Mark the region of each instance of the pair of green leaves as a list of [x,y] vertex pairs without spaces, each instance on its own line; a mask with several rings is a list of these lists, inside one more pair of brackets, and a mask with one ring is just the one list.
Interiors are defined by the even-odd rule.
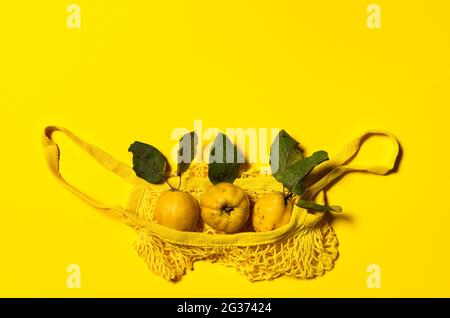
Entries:
[[[281,130],[273,142],[271,149],[270,160],[272,174],[276,180],[282,183],[291,193],[299,195],[303,194],[306,189],[306,178],[316,166],[329,159],[326,151],[318,151],[314,153],[309,157],[305,158],[299,146],[299,143],[284,130]],[[321,205],[311,201],[299,199],[296,204],[301,207],[308,209],[319,211],[340,212],[342,207],[336,206]]]
[[[133,153],[133,170],[135,171],[136,175],[151,183],[156,184],[164,182],[166,177],[166,169],[168,164],[167,160],[159,150],[151,145],[136,141],[129,147],[128,151]],[[195,132],[185,133],[180,140],[177,155],[177,175],[181,176],[189,167],[196,155],[198,140],[197,134]]]
[[305,191],[305,180],[314,167],[329,159],[326,151],[319,151],[310,156],[305,159],[302,152],[299,148],[299,143],[284,130],[281,130],[273,142],[271,149],[270,162],[273,176],[287,188],[292,193],[300,195]]

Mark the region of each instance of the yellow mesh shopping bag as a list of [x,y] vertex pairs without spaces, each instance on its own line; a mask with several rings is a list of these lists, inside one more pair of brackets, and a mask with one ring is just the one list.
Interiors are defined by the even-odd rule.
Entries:
[[[205,260],[231,266],[252,281],[272,279],[284,275],[300,278],[312,278],[332,269],[338,254],[338,241],[332,227],[324,218],[325,212],[311,212],[295,206],[289,223],[272,231],[264,232],[251,232],[251,229],[235,234],[219,234],[200,221],[196,232],[184,232],[165,227],[156,223],[153,213],[156,201],[167,186],[151,184],[137,177],[132,168],[93,145],[84,141],[63,127],[50,126],[45,129],[42,142],[46,159],[51,172],[63,186],[91,205],[100,210],[117,213],[123,216],[125,223],[135,228],[138,234],[134,247],[152,272],[168,280],[178,281],[198,260]],[[331,183],[348,172],[357,171],[385,175],[393,170],[399,153],[399,144],[395,137],[388,132],[378,131],[368,131],[350,143],[338,154],[314,169],[312,175],[315,181],[301,197],[312,200]],[[127,207],[108,205],[77,189],[64,179],[59,170],[59,147],[52,138],[52,133],[60,131],[105,168],[120,176],[134,186]],[[381,166],[352,166],[350,163],[366,139],[374,135],[385,136],[394,146],[389,148],[389,164]],[[254,169],[241,174],[234,183],[246,192],[252,204],[261,196],[269,192],[282,190],[282,185],[270,175],[262,174]],[[182,179],[183,189],[198,199],[211,184],[207,177],[207,165],[193,165]]]

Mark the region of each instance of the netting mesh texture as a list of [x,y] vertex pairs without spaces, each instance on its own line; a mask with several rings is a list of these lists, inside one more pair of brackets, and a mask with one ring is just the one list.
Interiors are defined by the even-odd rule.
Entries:
[[[250,246],[223,245],[215,246],[192,246],[167,242],[144,228],[137,228],[138,238],[135,243],[135,248],[152,272],[168,280],[175,281],[179,280],[188,270],[192,270],[195,262],[203,260],[217,263],[232,267],[251,281],[269,280],[285,275],[300,278],[312,278],[332,269],[338,254],[338,242],[332,227],[323,219],[312,226],[301,227],[294,233],[276,242],[267,244],[257,244]],[[262,175],[256,170],[243,173],[234,183],[246,191],[252,206],[259,197],[268,192],[282,190],[281,185],[270,176]],[[207,171],[205,166],[198,165],[192,167],[182,185],[183,190],[189,192],[198,200],[210,184],[207,179]],[[144,191],[136,213],[140,217],[155,223],[153,212],[159,196],[166,188],[147,187]],[[197,231],[214,235],[215,231],[200,220]],[[242,231],[253,231],[249,225]]]

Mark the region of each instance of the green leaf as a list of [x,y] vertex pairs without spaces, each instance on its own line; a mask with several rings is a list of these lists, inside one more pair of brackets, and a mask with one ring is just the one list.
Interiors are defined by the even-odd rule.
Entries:
[[301,195],[305,189],[305,185],[304,181],[306,177],[312,170],[316,166],[325,161],[329,159],[327,152],[323,151],[317,151],[311,156],[294,162],[285,168],[284,171],[277,176],[277,180],[283,183],[283,185],[289,189],[292,193]]
[[160,151],[154,147],[150,145],[137,141],[136,141],[129,147],[128,151],[133,153],[133,169],[136,173],[137,176],[142,178],[151,183],[155,184],[163,182],[164,180],[166,164],[167,163],[166,159]]
[[244,157],[226,135],[219,133],[214,141],[211,149],[208,167],[208,176],[211,182],[215,184],[222,182],[228,182],[232,184],[239,174],[240,164],[244,162]]
[[285,169],[291,164],[295,162],[304,158],[302,151],[298,148],[299,143],[293,138],[284,130],[281,130],[278,134],[271,146],[270,158],[270,162],[273,176],[278,180],[277,177],[284,172]]
[[342,212],[342,208],[339,206],[332,205],[334,206],[322,205],[317,203],[313,201],[309,201],[300,199],[296,203],[297,206],[307,209],[316,211],[327,212],[338,212],[336,213]]
[[196,133],[195,131],[187,133],[180,139],[177,160],[178,164],[177,169],[177,176],[181,176],[187,170],[194,159],[196,155],[197,151],[198,138]]
[[273,176],[294,194],[302,194],[306,189],[306,178],[314,167],[318,165],[324,161],[328,160],[328,154],[324,151],[318,151],[308,158],[304,158],[302,151],[299,147],[299,143],[284,130],[281,130],[275,139],[271,147],[270,162]]

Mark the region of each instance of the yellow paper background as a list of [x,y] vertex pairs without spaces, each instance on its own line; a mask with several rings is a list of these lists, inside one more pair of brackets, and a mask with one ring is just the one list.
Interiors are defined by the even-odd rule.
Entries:
[[[347,297],[450,296],[449,186],[448,148],[450,116],[450,5],[444,1],[375,1],[382,7],[382,28],[374,31],[366,27],[368,1],[186,1],[118,2],[78,0],[81,10],[81,29],[68,29],[66,23],[68,1],[11,1],[3,4],[0,13],[1,48],[0,52],[1,80],[0,84],[2,208],[0,235],[0,296],[66,296],[241,297]],[[340,256],[333,271],[312,281],[281,278],[271,282],[250,283],[232,269],[201,262],[178,283],[169,283],[149,272],[132,247],[135,235],[132,229],[90,207],[61,187],[48,172],[39,141],[43,128],[49,123],[64,126],[126,162],[131,160],[127,147],[134,140],[149,142],[168,154],[174,144],[169,135],[175,127],[193,128],[193,119],[202,119],[204,127],[277,127],[286,129],[303,144],[308,152],[324,148],[332,154],[366,129],[377,128],[394,132],[401,142],[404,151],[399,173],[384,177],[360,174],[347,175],[329,193],[330,202],[344,206],[344,215],[333,222],[340,244]],[[121,203],[126,201],[130,187],[116,177],[104,171],[59,135],[63,150],[63,172],[74,184],[108,202]],[[381,289],[369,289],[366,284],[368,264],[380,264],[382,284]],[[81,265],[81,289],[67,289],[67,266],[73,263]],[[361,161],[382,162],[385,144],[375,140]]]

